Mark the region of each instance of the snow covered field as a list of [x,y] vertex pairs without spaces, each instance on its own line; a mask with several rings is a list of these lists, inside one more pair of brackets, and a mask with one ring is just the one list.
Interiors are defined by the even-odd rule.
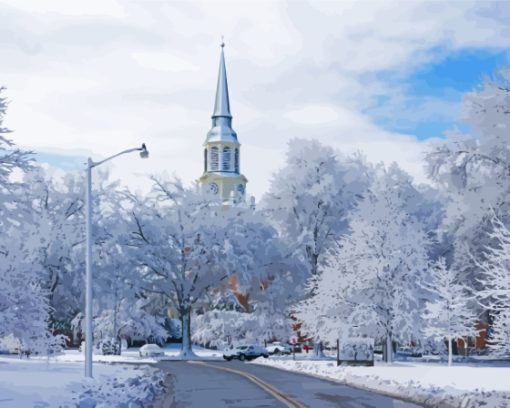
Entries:
[[[142,401],[150,401],[163,391],[160,383],[163,379],[162,372],[147,365],[158,362],[153,358],[139,358],[139,348],[131,348],[122,352],[122,356],[110,356],[94,355],[94,379],[84,379],[84,354],[76,350],[67,350],[62,354],[50,359],[33,357],[20,360],[16,355],[0,355],[0,408],[51,407],[73,407],[78,406],[86,408],[116,407],[131,403],[130,407],[139,407]],[[222,352],[194,346],[194,351],[199,359],[222,359]],[[180,344],[171,344],[164,347],[165,359],[179,358]],[[125,364],[121,363],[142,363],[141,365]]]
[[470,408],[480,407],[501,408],[510,407],[510,364],[488,364],[483,366],[465,365],[455,365],[449,368],[443,364],[414,362],[398,362],[391,365],[376,362],[376,367],[337,367],[335,361],[322,361],[300,360],[294,361],[290,358],[271,358],[269,359],[257,359],[253,363],[309,374],[384,393],[389,395],[412,399],[413,401],[431,406]]
[[139,366],[116,364],[94,364],[94,379],[84,379],[84,367],[82,354],[77,352],[63,355],[51,360],[33,358],[20,360],[17,356],[0,356],[0,408],[59,407],[101,408],[122,406],[141,407],[142,401],[152,401],[162,390],[163,375],[159,370],[143,365]]

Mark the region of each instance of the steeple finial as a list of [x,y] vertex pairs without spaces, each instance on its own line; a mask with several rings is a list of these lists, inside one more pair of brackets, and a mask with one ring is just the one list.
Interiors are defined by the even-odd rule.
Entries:
[[224,56],[224,41],[222,35],[220,62],[218,78],[214,111],[212,116],[213,118],[220,117],[232,118],[230,111],[229,98],[227,79],[225,63]]

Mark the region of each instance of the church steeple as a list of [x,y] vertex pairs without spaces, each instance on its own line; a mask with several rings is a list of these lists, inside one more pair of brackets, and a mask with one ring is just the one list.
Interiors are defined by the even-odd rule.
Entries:
[[228,86],[225,61],[224,52],[224,43],[222,40],[219,69],[214,107],[212,118],[212,126],[207,136],[206,143],[213,142],[230,142],[237,143],[237,135],[232,128],[232,117],[230,109]]
[[232,118],[230,110],[228,87],[227,78],[224,55],[224,43],[222,40],[221,47],[221,52],[219,70],[216,93],[216,97],[215,101],[214,110],[212,117],[213,119],[220,117]]
[[199,181],[204,190],[219,195],[224,203],[236,203],[243,202],[245,198],[246,177],[240,171],[240,144],[232,127],[232,117],[230,109],[230,105],[224,51],[224,44],[222,40],[221,47],[220,62],[212,122],[212,126],[207,135],[204,145],[204,172]]

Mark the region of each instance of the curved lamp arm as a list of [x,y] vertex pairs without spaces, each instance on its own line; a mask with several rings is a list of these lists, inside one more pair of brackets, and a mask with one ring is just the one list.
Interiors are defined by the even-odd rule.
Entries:
[[140,151],[140,154],[141,158],[148,158],[149,154],[149,153],[144,142],[141,147],[128,149],[111,156],[103,160],[98,162],[94,162],[90,160],[89,165],[90,168],[96,167],[104,163],[121,155],[129,153],[136,151]]

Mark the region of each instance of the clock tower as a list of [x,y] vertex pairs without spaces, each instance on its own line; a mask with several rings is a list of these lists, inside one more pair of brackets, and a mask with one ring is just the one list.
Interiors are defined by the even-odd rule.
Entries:
[[203,158],[204,162],[204,172],[199,180],[202,191],[207,191],[218,196],[224,204],[233,204],[245,201],[246,177],[240,173],[240,145],[236,133],[232,128],[232,118],[230,107],[224,53],[224,45],[222,41],[219,71],[214,109],[212,117],[212,126],[207,135],[204,146]]

